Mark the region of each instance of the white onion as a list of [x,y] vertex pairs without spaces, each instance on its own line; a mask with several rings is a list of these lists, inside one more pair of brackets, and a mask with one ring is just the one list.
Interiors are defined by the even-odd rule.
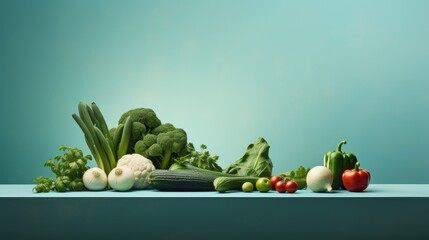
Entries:
[[127,191],[131,189],[133,187],[134,183],[134,171],[127,167],[123,166],[121,167],[117,167],[111,170],[111,171],[108,176],[108,180],[109,184],[112,188],[113,189],[117,191]]
[[92,168],[91,168],[86,171],[85,172],[83,176],[83,182],[85,187],[89,190],[97,191],[105,189],[107,185],[107,176],[105,172],[101,169],[96,167]]
[[331,171],[327,168],[323,166],[314,166],[308,173],[306,179],[307,185],[312,191],[317,192],[328,192],[332,191],[333,176]]

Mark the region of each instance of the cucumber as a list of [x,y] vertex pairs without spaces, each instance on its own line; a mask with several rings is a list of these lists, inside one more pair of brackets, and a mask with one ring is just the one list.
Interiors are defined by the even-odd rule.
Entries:
[[213,176],[220,177],[222,176],[227,177],[236,177],[240,175],[237,175],[221,172],[205,169],[198,167],[194,166],[191,164],[187,163],[181,164],[177,163],[173,163],[170,167],[169,170],[174,170],[172,171],[180,170],[197,172]]
[[219,176],[210,174],[198,172],[190,170],[178,170],[180,169],[172,171],[170,170],[154,170],[148,177],[148,181],[152,188],[162,191],[215,191],[213,181]]
[[223,176],[215,179],[213,183],[216,191],[220,192],[224,192],[234,190],[240,190],[242,189],[242,185],[246,182],[251,182],[255,186],[256,182],[259,178],[260,177],[223,177]]

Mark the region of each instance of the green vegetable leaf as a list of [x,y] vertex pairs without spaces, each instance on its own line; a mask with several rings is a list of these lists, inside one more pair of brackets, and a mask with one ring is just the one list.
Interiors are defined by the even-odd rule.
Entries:
[[308,173],[310,169],[308,167],[307,169],[302,166],[300,166],[294,171],[292,170],[282,174],[280,174],[280,178],[281,177],[286,181],[293,180],[298,184],[298,188],[301,189],[303,189],[307,187],[306,179],[307,173]]
[[210,155],[210,153],[207,149],[207,146],[203,144],[200,145],[200,151],[197,151],[194,146],[193,143],[188,143],[186,147],[186,149],[190,153],[182,157],[175,159],[176,162],[180,164],[190,163],[192,165],[203,169],[215,171],[220,172],[222,171],[222,169],[217,163],[217,161],[219,157],[216,155]]
[[265,177],[269,178],[272,174],[272,170],[273,166],[272,162],[269,156],[269,150],[270,146],[264,138],[258,138],[254,143],[249,145],[246,150],[245,154],[238,160],[232,164],[226,169],[223,171],[226,173],[235,174],[244,176]]
[[64,151],[64,154],[55,156],[53,159],[49,159],[44,165],[45,167],[49,167],[56,176],[54,179],[52,178],[40,176],[35,178],[34,180],[37,184],[33,189],[34,191],[39,192],[45,192],[54,191],[63,192],[69,190],[82,190],[83,188],[82,178],[84,173],[89,168],[86,163],[93,158],[89,155],[84,156],[81,150],[73,147],[60,146],[59,150]]
[[307,174],[310,169],[309,168],[305,169],[303,166],[299,166],[294,177],[299,178],[306,178]]

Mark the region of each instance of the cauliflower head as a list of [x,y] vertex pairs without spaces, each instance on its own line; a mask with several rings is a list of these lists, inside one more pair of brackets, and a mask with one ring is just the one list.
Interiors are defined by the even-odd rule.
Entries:
[[155,170],[155,166],[153,165],[152,161],[139,154],[135,153],[133,154],[127,154],[121,157],[117,163],[117,167],[124,166],[125,166],[133,170],[134,174],[135,180],[133,188],[136,189],[143,189],[147,188],[149,184],[146,179],[151,172]]

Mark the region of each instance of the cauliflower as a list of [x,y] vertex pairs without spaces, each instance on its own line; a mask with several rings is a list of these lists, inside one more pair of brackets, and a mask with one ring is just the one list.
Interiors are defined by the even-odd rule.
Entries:
[[135,154],[128,154],[121,157],[117,163],[118,167],[122,166],[126,166],[133,170],[135,179],[134,185],[134,189],[143,189],[147,188],[149,184],[146,179],[149,174],[150,173],[155,170],[155,168],[151,160],[150,160],[139,154],[133,153]]

